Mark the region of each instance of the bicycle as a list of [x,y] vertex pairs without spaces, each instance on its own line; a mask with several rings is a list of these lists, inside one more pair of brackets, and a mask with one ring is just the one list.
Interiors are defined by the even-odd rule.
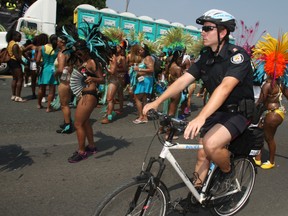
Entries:
[[[143,166],[140,175],[131,180],[114,191],[104,199],[97,209],[94,215],[99,216],[129,216],[152,215],[159,216],[170,215],[180,207],[181,213],[185,214],[192,210],[194,206],[200,206],[211,209],[214,214],[221,216],[229,216],[234,214],[240,210],[249,198],[254,186],[256,175],[256,167],[251,156],[242,156],[236,157],[231,154],[231,162],[232,166],[235,170],[236,175],[233,184],[229,185],[225,193],[219,194],[211,189],[218,178],[220,170],[212,161],[206,178],[200,190],[196,189],[193,183],[197,177],[195,173],[192,179],[188,176],[180,166],[170,150],[197,150],[204,147],[200,144],[188,144],[172,143],[172,139],[176,131],[183,132],[187,124],[185,120],[174,119],[160,113],[156,112],[159,119],[157,127],[156,135],[163,146],[158,158],[151,157],[145,170]],[[173,202],[170,201],[170,195],[168,189],[161,178],[165,168],[165,158],[169,162],[185,184],[189,191],[187,198],[181,201]],[[161,126],[169,129],[169,136],[165,141],[159,133],[159,121]],[[152,168],[154,168],[156,163],[160,166],[157,173],[152,175]],[[255,150],[250,151],[255,154]]]

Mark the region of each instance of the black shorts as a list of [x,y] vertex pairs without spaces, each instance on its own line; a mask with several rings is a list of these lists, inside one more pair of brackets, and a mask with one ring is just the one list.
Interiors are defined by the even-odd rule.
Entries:
[[20,62],[16,60],[12,59],[11,58],[8,62],[8,65],[10,69],[20,69],[18,68],[22,69],[21,66]]
[[205,123],[201,129],[201,132],[200,137],[204,137],[204,136],[214,125],[219,124],[220,124],[227,128],[230,133],[232,137],[232,140],[236,138],[239,135],[243,133],[250,123],[250,121],[246,119],[243,115],[237,113],[221,112],[216,112],[213,114],[208,118],[207,118]]

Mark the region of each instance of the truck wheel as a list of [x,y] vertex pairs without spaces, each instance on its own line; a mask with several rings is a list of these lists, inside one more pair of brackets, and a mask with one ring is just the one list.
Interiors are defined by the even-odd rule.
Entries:
[[0,66],[0,75],[6,75],[11,74],[9,72],[9,68],[7,64],[8,63],[1,63]]

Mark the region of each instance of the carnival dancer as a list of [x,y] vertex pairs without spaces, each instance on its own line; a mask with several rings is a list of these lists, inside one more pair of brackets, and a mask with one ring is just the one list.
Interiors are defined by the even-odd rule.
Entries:
[[275,167],[275,161],[276,145],[275,136],[277,129],[283,121],[285,116],[285,108],[281,102],[283,93],[286,98],[288,97],[287,85],[288,87],[287,77],[288,55],[287,51],[288,43],[288,33],[286,33],[277,39],[268,34],[262,36],[264,40],[258,42],[253,50],[253,55],[256,60],[256,73],[261,80],[265,72],[267,76],[266,82],[262,86],[259,100],[255,103],[260,107],[264,107],[263,117],[260,123],[260,127],[263,127],[265,141],[267,142],[269,151],[269,160],[263,163],[262,162],[262,154],[260,154],[254,159],[256,164],[263,169],[270,169]]
[[64,35],[58,37],[57,44],[59,50],[57,58],[56,73],[55,75],[59,81],[58,90],[58,94],[60,102],[61,110],[63,114],[64,119],[64,123],[60,125],[60,129],[56,130],[57,133],[71,134],[73,131],[73,127],[72,123],[71,112],[69,104],[71,101],[72,96],[72,92],[70,86],[70,79],[72,71],[72,67],[68,65],[69,54],[62,52],[66,49],[66,45],[67,39]]
[[109,38],[112,43],[110,44],[113,49],[113,55],[110,61],[109,66],[107,69],[107,87],[107,91],[104,92],[103,99],[104,104],[107,100],[107,107],[105,111],[106,113],[101,121],[102,124],[107,124],[111,122],[116,114],[115,109],[116,94],[118,93],[119,110],[118,114],[123,112],[123,103],[124,101],[123,92],[125,84],[125,80],[124,79],[126,71],[126,63],[125,54],[126,44],[124,41],[125,34],[121,29],[117,28],[113,28],[109,27],[111,28],[106,28],[102,31],[105,36]]
[[44,98],[45,96],[46,88],[47,84],[49,86],[48,101],[46,111],[48,113],[52,111],[51,104],[55,97],[56,85],[58,85],[58,81],[55,78],[55,67],[54,63],[56,58],[57,58],[58,53],[57,42],[57,38],[58,38],[56,34],[52,34],[49,38],[49,42],[46,44],[37,48],[38,49],[36,59],[37,65],[41,67],[41,70],[38,79],[38,83],[39,87],[38,92],[38,103],[37,108],[39,109],[43,108],[41,104],[43,96]]
[[[63,27],[63,33],[67,38],[66,49],[64,52],[70,52],[70,56],[68,60],[68,65],[74,66],[70,81],[71,89],[78,99],[75,115],[74,128],[75,126],[78,142],[78,149],[68,158],[68,162],[73,163],[79,162],[87,158],[89,155],[98,152],[94,142],[93,131],[89,118],[91,114],[98,102],[98,94],[97,90],[100,83],[104,83],[103,71],[107,66],[112,55],[111,47],[108,43],[108,40],[99,30],[100,23],[92,26],[87,25],[82,31],[84,34],[84,39],[80,39],[75,29],[66,30]],[[86,138],[88,142],[87,147],[85,144]]]
[[[131,75],[133,74],[133,66],[137,66],[142,60],[142,57],[138,55],[140,47],[140,41],[143,41],[144,34],[140,32],[137,36],[135,33],[135,31],[131,30],[127,36],[128,44],[128,53],[126,57],[126,61],[128,72],[128,77],[126,77],[130,80],[126,83],[128,83],[125,88],[126,89],[128,90],[129,96],[129,100],[127,104],[127,106],[134,107],[134,89],[136,85],[136,79],[134,79],[134,84],[130,82],[133,80],[133,79]],[[136,77],[137,76],[133,77],[136,78]]]
[[137,81],[136,86],[134,92],[134,97],[136,105],[138,112],[138,117],[134,120],[133,121],[134,124],[139,124],[146,123],[148,122],[148,118],[142,111],[143,107],[147,102],[148,97],[152,94],[154,81],[154,61],[151,55],[149,50],[148,45],[143,43],[140,48],[138,54],[142,59],[141,63],[136,66],[133,66],[133,69],[136,73]]
[[7,32],[6,36],[6,40],[8,44],[7,49],[8,52],[11,58],[8,62],[8,65],[11,71],[12,76],[13,78],[11,84],[12,95],[11,98],[12,101],[20,102],[24,102],[27,100],[24,100],[21,96],[22,87],[23,81],[23,73],[21,64],[25,65],[24,61],[22,59],[22,54],[21,49],[18,43],[21,41],[21,33],[17,31],[13,30],[11,30]]
[[[167,65],[165,69],[168,83],[168,88],[180,77],[182,76],[184,72],[190,65],[190,56],[188,58],[185,64],[189,64],[185,67],[182,67],[183,65],[184,56],[186,52],[190,52],[190,46],[187,50],[187,45],[195,43],[193,37],[187,33],[185,33],[183,29],[178,27],[176,27],[168,30],[166,34],[160,37],[158,41],[161,47],[165,50],[169,50],[170,55],[168,59]],[[186,91],[182,91],[175,95],[165,102],[163,106],[163,111],[169,115],[178,118],[179,114],[179,109],[184,112],[184,108],[182,106],[186,100]],[[166,105],[168,102],[168,106]]]

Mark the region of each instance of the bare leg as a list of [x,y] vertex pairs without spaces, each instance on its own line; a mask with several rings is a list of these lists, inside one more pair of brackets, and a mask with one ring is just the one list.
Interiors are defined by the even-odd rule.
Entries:
[[175,116],[177,112],[178,106],[178,105],[180,101],[181,94],[177,94],[179,95],[174,95],[176,96],[172,97],[169,105],[168,115],[171,116]]
[[36,89],[36,83],[37,77],[37,73],[34,69],[32,72],[31,70],[31,82],[32,96],[34,98],[36,98],[36,93],[35,95]]
[[138,115],[138,117],[140,120],[144,118],[142,111],[143,110],[143,106],[142,102],[144,95],[145,94],[136,94],[138,95],[134,95],[135,102],[138,112],[139,117]]
[[[216,164],[218,165],[222,172],[226,173],[230,171],[230,152],[224,147],[230,142],[232,138],[230,133],[229,132],[223,125],[217,124],[211,128],[204,137],[203,140],[203,144],[204,150],[207,155],[207,158],[211,160]],[[219,140],[219,137],[221,137],[221,140]]]
[[95,141],[93,141],[93,131],[91,134],[91,131],[92,127],[90,127],[86,124],[89,124],[89,118],[93,110],[97,103],[97,102],[96,98],[92,95],[84,95],[80,100],[77,106],[75,114],[75,122],[74,124],[76,131],[78,142],[78,152],[80,153],[84,153],[85,151],[85,142],[86,136],[90,145]]
[[60,83],[58,87],[58,91],[61,105],[61,109],[63,113],[64,121],[66,124],[70,124],[71,122],[71,111],[69,106],[69,102],[71,101],[72,92],[71,94],[70,86],[67,84]]
[[195,183],[193,184],[196,186],[202,186],[203,183],[207,175],[210,164],[210,161],[208,160],[206,155],[203,149],[200,149],[197,153],[197,161],[195,167],[195,172],[199,175]]
[[269,160],[273,165],[275,162],[276,144],[274,137],[278,127],[283,121],[283,120],[281,117],[281,116],[274,112],[271,112],[267,114],[264,121],[264,136],[266,141],[268,145],[269,151]]
[[43,108],[42,103],[42,99],[45,94],[46,85],[39,85],[38,92],[38,101],[37,99],[38,104],[37,107],[38,109]]
[[21,97],[21,93],[23,82],[23,73],[21,68],[17,69],[19,68],[15,69],[15,73],[17,77],[16,82],[16,95],[17,97]]
[[15,96],[16,96],[16,85],[18,78],[16,73],[14,69],[12,72],[11,70],[12,75],[12,79],[13,77],[11,84],[12,95]]
[[51,110],[51,103],[53,100],[55,96],[55,92],[56,86],[52,84],[53,85],[49,85],[49,93],[47,98],[48,104],[47,102],[47,107],[46,112],[50,112]]

